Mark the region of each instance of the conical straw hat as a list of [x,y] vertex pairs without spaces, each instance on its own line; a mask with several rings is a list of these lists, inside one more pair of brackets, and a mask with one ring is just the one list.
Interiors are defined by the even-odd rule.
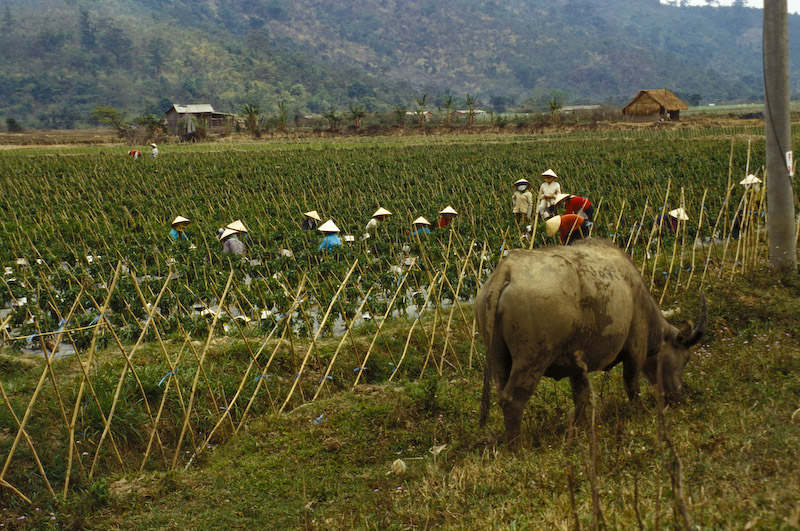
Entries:
[[430,225],[430,224],[424,217],[420,216],[415,220],[413,222],[414,225]]
[[752,174],[750,174],[742,180],[739,184],[745,186],[750,185],[759,184],[763,181]]
[[188,223],[191,221],[190,220],[180,215],[175,218],[171,224],[171,226],[175,226],[177,224],[184,223]]
[[321,218],[316,210],[311,210],[313,211],[306,212],[305,211],[304,216],[314,219],[321,222]]
[[558,179],[558,175],[551,169],[548,169],[541,174],[542,177],[552,177],[556,179]]
[[688,216],[682,208],[678,208],[669,212],[669,215],[673,217],[682,221],[686,221],[690,219],[689,218]]
[[562,201],[570,197],[570,194],[566,194],[560,193],[561,194],[556,194],[554,201],[555,204],[559,204]]
[[546,232],[547,236],[551,237],[555,235],[559,231],[561,224],[561,216],[556,215],[552,217],[546,221],[545,226],[546,224]]
[[237,220],[227,225],[226,228],[234,230],[238,232],[242,232],[247,233],[248,231],[246,227],[241,220]]
[[458,215],[457,211],[451,206],[448,205],[443,209],[440,212],[440,214]]
[[392,214],[391,212],[386,209],[382,207],[379,207],[375,212],[372,217],[383,216],[391,216]]
[[230,228],[226,228],[219,236],[219,240],[222,241],[230,236],[231,236],[238,233],[239,232],[235,230]]
[[340,230],[335,224],[332,220],[328,220],[318,228],[318,231],[325,232],[332,232],[336,233],[340,232]]
[[530,184],[528,180],[523,178],[519,179],[520,180],[515,181],[514,185],[517,186],[521,184],[529,185]]

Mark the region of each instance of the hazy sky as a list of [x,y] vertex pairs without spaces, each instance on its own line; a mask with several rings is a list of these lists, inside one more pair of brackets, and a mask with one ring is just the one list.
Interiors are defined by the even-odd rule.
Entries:
[[[800,0],[787,0],[788,10],[791,13],[800,14]],[[763,0],[746,0],[746,4],[751,7],[763,8]],[[689,0],[689,4],[696,5],[706,5],[705,0]],[[719,0],[719,4],[724,5],[729,5],[733,2],[730,0]],[[662,4],[666,1],[661,0]]]

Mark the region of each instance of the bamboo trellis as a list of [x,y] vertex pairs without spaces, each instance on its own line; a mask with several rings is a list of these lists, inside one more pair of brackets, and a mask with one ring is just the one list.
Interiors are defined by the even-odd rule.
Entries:
[[[170,266],[159,264],[160,289],[151,277],[137,276],[120,261],[98,281],[105,285],[103,298],[86,292],[86,283],[74,278],[78,292],[58,331],[39,330],[43,361],[37,382],[25,393],[0,385],[4,408],[13,423],[14,440],[3,453],[0,488],[25,501],[44,494],[70,496],[70,486],[89,483],[95,475],[186,467],[213,443],[232,438],[255,416],[284,414],[333,392],[356,388],[380,369],[372,360],[379,355],[393,367],[384,381],[420,378],[429,367],[442,375],[446,370],[461,374],[474,369],[476,325],[468,304],[492,267],[504,255],[505,243],[497,250],[452,231],[441,263],[434,262],[426,241],[418,241],[419,255],[404,263],[402,252],[395,255],[400,268],[392,288],[363,284],[371,266],[354,259],[343,267],[344,277],[301,274],[294,283],[280,271],[268,296],[286,296],[286,312],[272,318],[270,331],[261,333],[259,318],[245,317],[263,307],[257,297],[241,290],[242,279],[232,267],[214,303],[192,319],[209,323],[205,339],[198,343],[181,323],[178,334],[166,330],[171,315],[161,315],[166,299],[183,315],[193,311],[175,295],[180,290],[191,290]],[[662,304],[668,293],[721,279],[723,269],[733,275],[753,268],[764,251],[763,200],[754,205],[743,199],[739,210],[745,212],[735,252],[724,252],[711,276],[713,249],[733,243],[724,226],[723,241],[714,241],[725,213],[720,211],[707,239],[702,228],[712,225],[704,193],[693,226],[680,221],[673,238],[661,238],[660,226],[646,227],[649,205],[640,214],[624,200],[618,211],[608,207],[596,215],[594,233],[606,226],[630,254],[643,253],[642,273],[654,287],[659,284]],[[63,446],[50,449],[32,422],[48,406],[64,437]],[[678,203],[688,212],[699,206],[683,196],[671,197],[668,183],[662,204]],[[5,342],[31,340],[12,333],[9,316],[0,325]],[[624,211],[638,220],[626,239],[620,236]],[[224,353],[231,343],[240,344],[244,360],[229,360]],[[54,301],[60,296],[43,276],[41,296]],[[390,322],[404,338],[401,349],[391,348]],[[60,342],[72,344],[74,356],[56,360]],[[703,256],[701,245],[707,246],[702,275],[695,275],[697,251]],[[420,297],[414,316],[408,317],[410,293]],[[123,280],[135,287],[133,296],[124,296],[119,287]],[[76,337],[90,332],[89,348],[79,348]],[[92,325],[74,324],[77,317],[97,315]],[[63,456],[61,461],[43,460],[44,450]],[[326,340],[336,319],[341,335]],[[126,342],[121,333],[126,326],[137,331]],[[141,451],[130,451],[131,437],[140,440]],[[117,309],[116,325],[107,316],[113,303]],[[357,336],[369,338],[366,348],[358,345]],[[667,268],[662,284],[656,274],[660,268]],[[34,477],[24,484],[34,491],[24,492],[22,477]],[[256,280],[274,277],[266,270]],[[300,337],[299,325],[307,331],[307,338]],[[373,320],[362,319],[366,308]],[[136,410],[136,426],[129,425]],[[729,187],[725,206],[734,191]],[[24,444],[27,454],[18,451]]]

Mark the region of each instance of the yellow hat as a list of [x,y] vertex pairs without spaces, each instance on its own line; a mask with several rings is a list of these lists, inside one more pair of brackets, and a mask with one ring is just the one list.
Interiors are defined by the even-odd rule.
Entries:
[[321,218],[316,210],[312,210],[304,213],[304,216],[314,219],[321,222]]
[[445,214],[454,215],[458,215],[457,211],[451,206],[448,205],[443,209],[439,213],[443,215]]
[[678,208],[669,212],[669,215],[673,217],[682,221],[686,221],[690,219],[689,218],[688,216],[682,208]]
[[391,212],[386,209],[382,207],[379,207],[372,216],[374,219],[374,217],[383,216],[391,216],[392,214]]
[[562,201],[570,197],[570,194],[566,194],[560,193],[556,195],[554,199],[554,204],[558,204]]
[[521,184],[528,185],[530,184],[529,181],[523,178],[519,179],[520,180],[515,181],[514,185],[517,186]]
[[542,177],[551,177],[557,179],[558,179],[558,175],[551,169],[548,169],[541,174]]
[[545,226],[546,224],[546,232],[547,236],[551,237],[555,235],[559,231],[561,224],[561,216],[557,215],[552,217],[546,221]]
[[420,216],[415,220],[413,222],[414,225],[425,225],[429,226],[430,224],[424,217]]
[[237,232],[242,232],[247,233],[248,231],[246,227],[241,220],[237,220],[227,225],[226,228],[234,230]]
[[171,224],[173,227],[178,224],[184,223],[188,223],[191,221],[190,220],[180,215],[175,218]]
[[754,175],[753,174],[749,174],[746,178],[739,182],[740,185],[748,186],[749,185],[760,184],[762,181]]
[[238,233],[235,229],[226,228],[222,233],[220,233],[218,237],[220,241],[222,241],[229,237]]
[[335,224],[332,220],[328,220],[317,229],[318,231],[336,233],[340,232],[340,230]]

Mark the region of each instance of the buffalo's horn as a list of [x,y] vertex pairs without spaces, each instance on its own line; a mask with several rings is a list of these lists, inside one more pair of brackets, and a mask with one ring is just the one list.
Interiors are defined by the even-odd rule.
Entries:
[[687,348],[694,345],[700,341],[706,332],[707,318],[707,310],[706,299],[704,293],[701,293],[701,314],[698,322],[691,334],[684,342],[684,344]]

